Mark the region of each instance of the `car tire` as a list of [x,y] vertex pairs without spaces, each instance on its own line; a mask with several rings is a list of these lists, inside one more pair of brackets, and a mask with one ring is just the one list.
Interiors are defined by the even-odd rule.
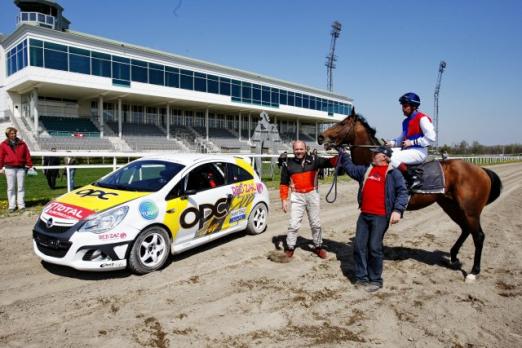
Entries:
[[246,232],[252,235],[256,235],[264,232],[267,228],[268,211],[267,206],[263,203],[258,203],[252,210],[250,213],[247,225]]
[[156,270],[162,267],[167,260],[171,252],[170,248],[171,242],[168,232],[163,228],[159,226],[153,226],[146,229],[138,235],[129,253],[128,262],[129,268],[133,273],[140,274],[145,274]]

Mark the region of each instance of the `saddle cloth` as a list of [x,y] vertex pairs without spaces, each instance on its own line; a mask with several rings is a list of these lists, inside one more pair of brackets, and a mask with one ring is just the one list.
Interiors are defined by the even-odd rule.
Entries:
[[408,166],[408,171],[415,173],[421,177],[422,185],[412,190],[413,193],[422,193],[426,194],[439,193],[445,193],[445,180],[444,175],[440,161],[436,160],[430,160],[432,161],[425,162],[419,165],[412,165]]

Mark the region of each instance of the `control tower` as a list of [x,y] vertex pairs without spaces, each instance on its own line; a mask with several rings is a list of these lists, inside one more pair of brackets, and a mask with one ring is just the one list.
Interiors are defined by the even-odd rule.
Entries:
[[27,24],[44,27],[60,31],[64,31],[69,28],[70,22],[62,15],[63,9],[55,0],[15,0],[14,3],[20,9],[20,13],[17,17],[17,25]]

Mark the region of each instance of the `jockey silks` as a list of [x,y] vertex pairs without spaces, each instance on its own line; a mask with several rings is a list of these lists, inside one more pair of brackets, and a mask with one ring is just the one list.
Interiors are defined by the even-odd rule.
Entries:
[[425,117],[431,122],[432,122],[431,118],[427,115],[421,112],[415,111],[408,117],[403,121],[402,126],[403,130],[404,138],[410,140],[415,144],[411,147],[419,147],[417,148],[423,147],[415,141],[415,140],[424,136],[420,123],[421,119]]

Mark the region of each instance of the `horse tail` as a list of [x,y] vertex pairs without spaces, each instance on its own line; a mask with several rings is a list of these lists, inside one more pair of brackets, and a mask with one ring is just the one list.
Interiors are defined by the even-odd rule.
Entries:
[[491,181],[491,187],[488,200],[486,204],[489,204],[495,201],[500,195],[503,186],[501,180],[497,174],[493,171],[486,168],[481,169],[485,170],[489,177]]

